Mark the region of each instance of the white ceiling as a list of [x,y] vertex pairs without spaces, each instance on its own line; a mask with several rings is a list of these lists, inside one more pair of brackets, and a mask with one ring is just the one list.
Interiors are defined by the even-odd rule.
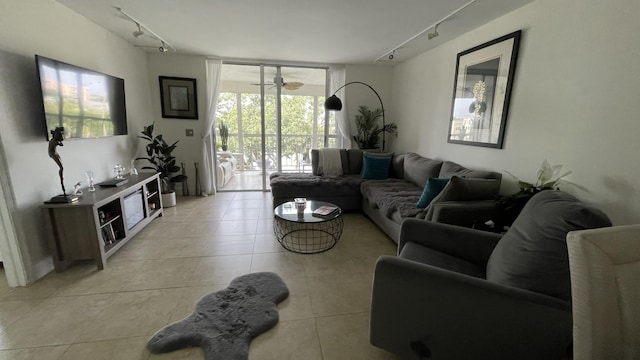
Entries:
[[[121,8],[175,48],[177,53],[217,56],[229,59],[244,59],[318,63],[371,64],[380,57],[379,63],[390,63],[387,56],[401,44],[432,26],[472,0],[265,0],[261,1],[231,0],[59,0],[57,1],[137,46],[148,46],[147,51],[157,51],[161,43],[148,36],[134,37],[132,33],[137,26],[113,7]],[[396,51],[392,63],[403,61],[476,28],[534,0],[477,0],[438,27],[439,36],[427,41],[427,31]]]

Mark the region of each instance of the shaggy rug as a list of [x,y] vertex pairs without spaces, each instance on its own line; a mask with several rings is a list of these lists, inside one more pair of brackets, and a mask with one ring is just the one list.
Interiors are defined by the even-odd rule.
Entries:
[[183,320],[173,323],[158,331],[147,343],[147,348],[153,353],[164,353],[191,346],[198,346],[203,349],[206,360],[243,360],[248,358],[249,344],[253,338],[276,325],[279,319],[279,315],[276,304],[287,298],[289,292],[285,283],[277,274],[269,272],[261,272],[244,275],[233,279],[228,287],[222,290],[206,295],[199,300],[193,313]]

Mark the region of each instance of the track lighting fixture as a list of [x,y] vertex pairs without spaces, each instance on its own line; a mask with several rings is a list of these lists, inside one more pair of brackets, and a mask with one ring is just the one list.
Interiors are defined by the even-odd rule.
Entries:
[[428,33],[428,39],[430,40],[438,36],[439,34],[437,30],[439,25],[439,23],[435,25],[434,32],[430,33]]
[[[135,38],[139,38],[143,35],[146,35],[151,38],[157,40],[161,42],[161,46],[157,48],[161,53],[172,51],[176,51],[174,47],[143,24],[141,22],[124,11],[122,8],[114,6],[115,9],[117,10],[125,17],[136,24],[137,30],[133,31],[132,34]],[[149,47],[142,45],[134,45],[140,47]]]
[[[449,19],[472,4],[478,0],[470,0],[460,7],[438,21],[432,24],[420,32],[414,35],[397,46],[375,59],[374,62],[375,63],[385,58],[387,58],[392,61],[395,57],[394,51],[404,47],[405,45],[426,33],[428,34],[428,39],[430,40],[440,35],[437,30],[438,30],[438,26],[442,23]],[[427,33],[431,29],[435,30],[431,33]]]
[[141,30],[140,24],[136,22],[136,24],[138,28],[138,30],[134,31],[132,33],[135,38],[137,38],[143,35],[144,35],[144,31]]

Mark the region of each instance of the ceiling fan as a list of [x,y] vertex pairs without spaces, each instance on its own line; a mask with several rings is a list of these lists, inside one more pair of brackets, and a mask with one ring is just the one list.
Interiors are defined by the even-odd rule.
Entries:
[[[285,83],[284,78],[280,78],[281,82],[283,88],[289,90],[297,90],[302,87],[305,84],[301,82],[286,82]],[[277,83],[279,78],[275,77],[274,78],[273,82],[265,83],[265,85],[271,85],[270,89],[274,87]],[[262,85],[259,83],[254,83],[251,85]]]

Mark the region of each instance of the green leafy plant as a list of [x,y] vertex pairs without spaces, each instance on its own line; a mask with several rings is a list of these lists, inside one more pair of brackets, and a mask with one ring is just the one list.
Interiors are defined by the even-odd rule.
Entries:
[[504,171],[518,181],[521,192],[534,193],[549,189],[557,189],[560,180],[572,173],[572,171],[567,171],[561,174],[563,164],[550,165],[546,159],[545,159],[537,173],[537,179],[534,184],[523,181],[514,175],[507,171]]
[[223,151],[227,151],[228,149],[229,129],[227,124],[223,121],[222,120],[218,126],[219,135],[221,140],[221,147]]
[[379,120],[378,119],[382,117],[383,111],[379,108],[372,110],[365,106],[360,106],[358,110],[359,114],[355,116],[356,127],[358,134],[353,136],[353,138],[357,143],[360,149],[375,149],[379,148],[379,136],[383,131],[388,133],[397,134],[397,127],[394,123],[386,124],[382,128],[378,124]]
[[183,174],[173,176],[171,175],[178,172],[182,169],[176,165],[176,159],[171,153],[176,149],[178,140],[169,146],[165,141],[162,135],[153,136],[154,124],[144,127],[144,129],[138,137],[150,141],[146,146],[146,152],[148,157],[139,157],[135,160],[147,160],[153,165],[142,167],[142,169],[150,169],[158,172],[162,181],[163,186],[162,193],[168,193],[174,192],[175,184],[186,181],[188,177]]

